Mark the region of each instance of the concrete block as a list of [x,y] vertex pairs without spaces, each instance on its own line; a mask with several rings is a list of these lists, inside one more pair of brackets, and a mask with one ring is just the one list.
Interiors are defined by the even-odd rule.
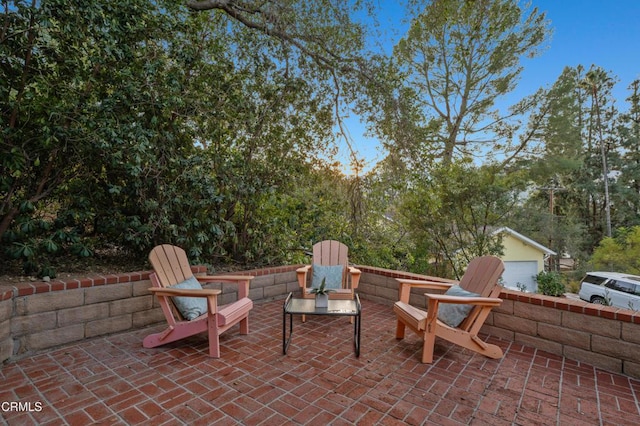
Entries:
[[398,293],[397,289],[391,289],[383,287],[378,287],[375,295],[384,299],[392,301],[395,303],[398,299]]
[[287,294],[291,292],[292,292],[297,295],[301,294],[300,293],[300,288],[298,283],[296,282],[287,282],[289,283],[285,283],[286,287],[286,292]]
[[568,358],[574,360],[597,367],[610,372],[618,373],[622,373],[622,367],[623,361],[613,357],[569,346],[565,346],[564,349],[563,355]]
[[538,323],[538,336],[544,339],[555,342],[584,349],[585,350],[589,350],[591,346],[591,336],[589,333],[567,329],[563,327],[542,323]]
[[152,308],[153,304],[153,296],[149,295],[144,296],[134,297],[113,301],[108,303],[109,309],[109,316],[119,316],[124,314],[147,310]]
[[514,311],[514,316],[532,320],[541,323],[547,323],[549,324],[560,325],[562,319],[561,315],[562,311],[554,308],[550,308],[538,305],[534,305],[527,303],[519,302],[515,302],[513,307]]
[[623,362],[623,374],[624,374],[637,379],[640,378],[640,363],[633,362],[631,361],[626,360],[624,361]]
[[505,330],[504,328],[491,326],[485,322],[480,331],[482,333],[500,338],[507,341],[514,341],[515,331]]
[[56,314],[53,310],[49,312],[44,312],[31,315],[14,317],[11,321],[11,333],[14,337],[56,328],[57,324]]
[[559,343],[551,341],[541,338],[526,334],[516,332],[514,336],[514,342],[533,347],[539,350],[545,351],[553,354],[562,355],[563,349],[563,345]]
[[10,300],[0,301],[0,321],[11,318],[13,314],[13,300],[9,299]]
[[506,315],[498,312],[493,312],[493,320],[494,326],[517,332],[523,334],[531,336],[537,336],[537,323],[531,320],[510,315]]
[[591,341],[591,350],[596,353],[602,354],[624,360],[629,360],[635,362],[640,363],[640,351],[638,351],[638,345],[620,340],[596,335],[593,335]]
[[515,302],[513,300],[509,300],[503,299],[503,301],[501,305],[492,309],[492,312],[496,312],[501,313],[508,315],[514,315],[514,306]]
[[[294,283],[297,285],[298,281],[297,280],[297,275],[295,271],[291,271],[289,272],[284,272],[276,274],[273,276],[274,280],[274,284],[283,284]],[[256,279],[260,277],[256,277],[252,282],[256,280]]]
[[158,323],[166,322],[166,320],[161,309],[157,308],[132,313],[132,325],[134,328],[138,328]]
[[[375,295],[377,291],[377,287],[370,284],[361,282],[358,287],[357,292],[360,294]],[[397,298],[397,291],[396,293],[396,300]]]
[[150,294],[149,290],[148,289],[152,287],[151,281],[149,280],[142,280],[140,281],[132,282],[132,296],[134,297],[146,295]]
[[132,314],[126,314],[120,316],[107,318],[89,322],[84,326],[86,337],[93,337],[127,330],[132,327]]
[[360,283],[365,282],[370,285],[378,287],[395,288],[397,291],[398,287],[398,283],[395,279],[391,279],[382,275],[380,275],[363,272],[361,276],[361,280]]
[[275,284],[275,277],[271,275],[266,275],[268,276],[259,276],[254,278],[250,283],[250,289],[262,288],[269,287]]
[[620,338],[622,326],[619,321],[578,313],[563,311],[562,314],[562,326],[570,329],[587,332],[591,334],[614,338]]
[[2,341],[10,338],[12,334],[11,329],[11,320],[9,319],[3,320],[5,321],[0,320],[0,341]]
[[285,284],[281,284],[275,285],[268,287],[264,287],[264,297],[269,298],[277,297],[280,296],[287,294],[287,288]]
[[84,324],[77,324],[66,327],[53,329],[27,335],[24,340],[25,346],[22,350],[26,351],[35,351],[49,348],[77,341],[84,338]]
[[638,324],[623,322],[622,327],[621,336],[624,341],[633,343],[640,344],[640,324]]
[[114,300],[128,298],[132,296],[132,283],[126,283],[112,284],[94,287],[84,289],[85,293],[85,305],[111,301]]
[[13,339],[9,338],[8,339],[2,340],[0,342],[0,364],[7,360],[13,355],[14,347],[14,343]]
[[84,304],[84,289],[76,289],[74,290],[68,290],[37,294],[15,298],[15,304],[16,308],[15,315],[19,316],[32,314],[80,306]]
[[[255,289],[250,289],[249,292],[249,298],[255,301],[264,299],[264,289],[262,288],[259,288]],[[154,306],[156,305],[154,301]]]
[[74,308],[61,310],[57,312],[57,321],[59,327],[64,327],[76,324],[80,324],[102,318],[107,318],[109,315],[109,305],[106,303],[97,303],[99,304],[86,305]]

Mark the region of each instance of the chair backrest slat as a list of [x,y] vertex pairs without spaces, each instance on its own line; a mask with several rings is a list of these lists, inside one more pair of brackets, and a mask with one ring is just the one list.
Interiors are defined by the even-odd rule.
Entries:
[[[466,271],[459,284],[465,290],[478,294],[482,297],[498,297],[500,293],[500,287],[498,282],[504,270],[504,264],[501,259],[493,256],[484,256],[473,259],[469,264]],[[470,312],[467,317],[459,326],[460,329],[467,331],[473,327],[481,310],[481,306],[476,306]]]
[[158,277],[159,282],[163,287],[167,287],[176,284],[185,280],[193,275],[185,252],[182,248],[166,244],[155,247],[150,253],[149,258],[151,264]]
[[325,266],[330,266],[343,265],[343,287],[346,288],[348,275],[346,273],[348,262],[348,247],[344,244],[335,240],[327,240],[316,243],[313,247],[313,263]]
[[466,271],[459,284],[464,289],[471,292],[479,294],[483,297],[490,297],[498,281],[504,270],[504,265],[500,258],[492,256],[484,256],[473,259],[469,264]]

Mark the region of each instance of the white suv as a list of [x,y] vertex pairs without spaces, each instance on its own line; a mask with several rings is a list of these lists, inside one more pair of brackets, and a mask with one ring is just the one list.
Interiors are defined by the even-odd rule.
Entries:
[[610,272],[588,272],[582,281],[579,295],[580,299],[593,303],[607,305],[634,310],[640,310],[640,276]]

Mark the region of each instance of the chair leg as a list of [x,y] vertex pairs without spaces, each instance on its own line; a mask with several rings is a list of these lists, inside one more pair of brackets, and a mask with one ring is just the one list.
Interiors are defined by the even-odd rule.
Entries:
[[249,334],[249,321],[248,316],[246,317],[240,321],[240,334]]
[[396,333],[396,339],[403,339],[405,336],[405,328],[406,328],[405,324],[398,320],[397,322]]
[[208,319],[208,329],[209,351],[209,356],[215,358],[220,358],[220,353],[219,336],[217,322],[217,316],[209,314]]
[[423,348],[422,359],[422,363],[427,363],[429,364],[433,362],[433,356],[435,341],[435,336],[436,338],[435,332],[431,332],[425,331],[424,336]]

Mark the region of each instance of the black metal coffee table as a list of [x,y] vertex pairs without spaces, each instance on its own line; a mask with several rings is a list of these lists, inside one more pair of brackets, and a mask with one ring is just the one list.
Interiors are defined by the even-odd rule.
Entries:
[[[315,299],[309,299],[293,298],[293,293],[290,292],[283,305],[283,354],[287,354],[287,349],[291,341],[293,330],[293,315],[318,315],[341,316],[347,316],[354,317],[354,347],[356,357],[359,357],[360,351],[361,306],[359,298],[356,293],[355,300],[328,300],[328,308],[315,308]],[[286,328],[287,315],[289,318],[289,334],[287,338]]]

